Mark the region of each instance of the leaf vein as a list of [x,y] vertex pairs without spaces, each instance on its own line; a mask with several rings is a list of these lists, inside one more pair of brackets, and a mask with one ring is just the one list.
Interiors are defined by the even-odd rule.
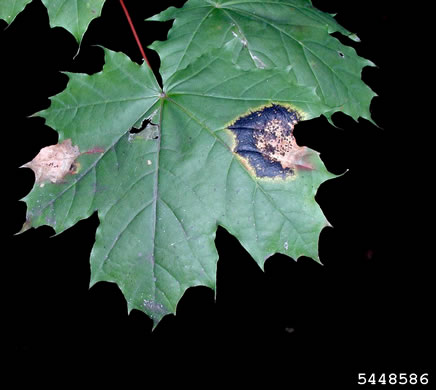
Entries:
[[[133,215],[133,216],[126,224],[121,230],[121,232],[116,236],[114,241],[110,247],[105,259],[106,261],[110,256],[117,243],[129,227],[139,215],[143,212],[153,203],[153,199],[147,203]],[[99,268],[101,269],[105,262],[104,260]]]

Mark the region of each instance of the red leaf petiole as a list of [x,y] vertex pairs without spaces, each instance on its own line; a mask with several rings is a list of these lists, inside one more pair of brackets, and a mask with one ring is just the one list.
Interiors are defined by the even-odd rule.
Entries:
[[143,58],[149,67],[152,69],[150,64],[145,54],[144,50],[137,34],[134,26],[127,9],[125,5],[123,0],[120,0],[120,3],[123,9],[133,34],[138,46]]

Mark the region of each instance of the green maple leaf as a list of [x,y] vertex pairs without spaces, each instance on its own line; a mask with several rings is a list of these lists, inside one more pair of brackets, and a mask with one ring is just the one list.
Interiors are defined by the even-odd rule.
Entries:
[[[47,9],[51,27],[63,27],[73,35],[80,44],[86,30],[92,20],[100,16],[105,0],[41,0]],[[2,0],[0,7],[0,18],[6,20],[9,24],[13,21],[17,14],[21,12],[27,4],[33,0]]]
[[323,102],[332,109],[324,114],[329,118],[335,112],[340,110],[356,119],[360,117],[371,120],[369,109],[371,99],[376,95],[361,79],[362,68],[366,66],[375,66],[372,62],[358,56],[353,48],[344,45],[329,34],[339,32],[357,41],[356,36],[339,25],[331,16],[320,11],[313,7],[310,0],[235,0],[189,0],[181,9],[172,7],[147,20],[154,21],[166,21],[175,19],[173,26],[168,35],[168,40],[155,42],[151,47],[160,53],[162,63],[160,71],[164,80],[210,49],[227,45],[232,47],[234,62],[246,68],[278,68],[287,69],[293,73],[300,84],[316,87],[317,92]]
[[[327,172],[317,154],[310,154],[312,169],[303,169],[286,178],[257,178],[232,151],[232,136],[226,126],[236,118],[257,107],[272,103],[293,105],[306,113],[308,118],[320,115],[324,109],[313,89],[293,84],[287,72],[260,70],[245,71],[237,68],[229,61],[212,54],[202,57],[170,79],[165,92],[161,90],[147,65],[137,66],[122,54],[106,51],[106,64],[102,72],[92,76],[71,73],[67,90],[52,99],[51,108],[39,114],[60,133],[59,143],[69,139],[82,153],[77,160],[79,171],[73,175],[67,175],[58,183],[37,183],[25,200],[28,206],[27,227],[48,224],[59,233],[97,210],[101,224],[97,231],[95,246],[91,254],[92,284],[100,280],[117,282],[126,297],[129,309],[141,309],[157,321],[167,313],[175,312],[177,302],[188,287],[198,285],[215,286],[217,255],[214,240],[218,223],[236,236],[260,265],[273,253],[281,252],[297,258],[303,254],[318,259],[317,248],[318,235],[327,222],[314,199],[318,185],[334,176]],[[159,128],[158,134],[151,125],[136,136],[128,132],[143,117],[151,117]]]
[[[222,226],[234,235],[262,268],[266,259],[274,253],[282,253],[292,257],[308,256],[318,261],[318,242],[320,231],[329,224],[315,200],[315,194],[322,183],[336,176],[327,171],[317,152],[297,145],[291,132],[298,121],[331,114],[332,108],[319,93],[319,86],[301,84],[301,79],[292,67],[251,67],[234,59],[234,38],[232,34],[218,47],[196,54],[192,60],[163,75],[164,87],[160,87],[147,64],[139,66],[123,54],[105,50],[105,65],[102,72],[92,75],[70,73],[67,89],[51,99],[51,106],[40,114],[59,134],[58,145],[43,149],[33,161],[25,165],[33,169],[37,179],[34,188],[24,199],[28,208],[24,230],[43,225],[52,226],[58,234],[97,211],[100,222],[91,256],[91,286],[99,281],[116,282],[126,298],[129,310],[136,309],[146,312],[157,324],[165,314],[174,313],[181,297],[190,286],[205,285],[215,289],[218,254],[214,242],[217,225]],[[139,128],[145,121],[148,125],[140,132],[130,131],[135,127]],[[320,15],[333,26],[331,17]],[[211,33],[203,36],[204,41],[210,39]]]

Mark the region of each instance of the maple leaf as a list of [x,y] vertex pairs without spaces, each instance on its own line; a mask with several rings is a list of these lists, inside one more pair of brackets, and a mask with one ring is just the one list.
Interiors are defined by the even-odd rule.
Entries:
[[[164,91],[160,89],[148,67],[135,65],[125,55],[107,50],[103,72],[93,75],[69,74],[70,81],[66,90],[53,98],[49,109],[40,113],[48,125],[58,130],[61,140],[70,139],[81,152],[77,160],[80,170],[74,175],[65,175],[64,182],[35,187],[25,199],[28,206],[26,227],[48,224],[59,233],[97,210],[100,222],[91,256],[91,285],[101,280],[116,282],[126,297],[129,310],[136,308],[144,311],[158,322],[166,313],[175,313],[177,303],[187,288],[198,285],[215,286],[216,265],[218,257],[214,242],[216,228],[219,224],[235,235],[261,267],[270,255],[280,252],[296,258],[303,255],[318,259],[317,241],[320,231],[328,224],[314,198],[317,189],[322,182],[335,176],[328,173],[316,152],[307,150],[311,168],[280,169],[280,163],[269,161],[258,152],[254,164],[243,150],[237,151],[237,131],[227,129],[235,120],[274,104],[282,107],[281,120],[292,113],[292,107],[307,119],[321,114],[325,108],[312,88],[294,84],[285,72],[274,70],[243,70],[235,68],[231,61],[213,54],[205,55],[172,77]],[[160,130],[157,137],[130,133],[131,126],[148,116]],[[259,173],[255,164],[263,164],[264,174]]]
[[[320,90],[335,81],[328,75],[318,83],[308,81],[297,63],[308,59],[301,52],[291,67],[281,63],[260,66],[253,56],[264,64],[268,43],[264,42],[264,50],[255,52],[250,43],[241,48],[251,59],[251,66],[234,50],[241,42],[240,28],[234,35],[230,24],[211,22],[201,41],[221,41],[195,54],[187,54],[190,48],[198,45],[195,34],[184,44],[185,52],[168,71],[168,63],[174,64],[174,56],[167,60],[165,51],[181,37],[175,33],[181,20],[176,18],[168,48],[160,43],[154,45],[162,58],[162,89],[147,64],[139,66],[123,54],[105,49],[105,64],[102,71],[94,75],[67,73],[70,79],[66,90],[53,97],[49,108],[39,113],[59,134],[58,146],[43,159],[42,177],[40,164],[28,163],[36,171],[37,181],[33,189],[24,199],[28,209],[24,230],[43,225],[52,226],[58,234],[97,211],[100,222],[91,256],[91,286],[100,280],[117,283],[126,298],[129,310],[138,309],[148,314],[156,325],[166,314],[175,313],[178,302],[188,287],[202,285],[215,288],[218,256],[214,241],[217,227],[222,226],[237,238],[262,269],[268,256],[281,252],[296,259],[303,255],[318,260],[318,241],[321,230],[329,224],[315,200],[320,184],[336,176],[327,171],[317,152],[295,142],[293,131],[298,122],[321,116],[330,116],[339,102],[346,106],[345,94],[339,93],[333,105]],[[316,18],[309,11],[310,20],[323,26],[318,27],[323,43],[332,31],[346,31],[338,26],[330,16],[316,11]],[[51,171],[62,145],[70,148],[69,158],[62,172]],[[212,2],[191,0],[186,5],[195,24],[196,3],[209,10]],[[270,16],[259,14],[253,21],[252,30],[258,29],[258,18],[262,18],[270,31],[275,31],[278,22],[270,23]],[[214,5],[218,16],[224,4],[217,1]],[[224,37],[217,26],[230,28]],[[357,89],[353,75],[348,89]],[[140,132],[130,131],[146,123],[146,127]],[[282,28],[289,28],[282,14]],[[212,21],[216,12],[208,10]],[[238,5],[245,6],[248,2],[239,0]],[[324,58],[325,52],[321,50],[318,57]],[[249,22],[245,19],[242,24],[248,28]],[[280,4],[296,2],[282,0]],[[285,51],[288,44],[282,40]]]

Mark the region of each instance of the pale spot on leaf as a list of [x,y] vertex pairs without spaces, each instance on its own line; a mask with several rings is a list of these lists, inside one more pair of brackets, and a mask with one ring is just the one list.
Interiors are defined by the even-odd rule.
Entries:
[[75,161],[80,154],[78,146],[73,146],[71,140],[72,139],[65,139],[62,143],[42,148],[36,157],[31,161],[21,166],[32,169],[35,173],[36,183],[43,187],[48,182],[57,183],[62,182],[67,174],[74,174],[76,169]]

